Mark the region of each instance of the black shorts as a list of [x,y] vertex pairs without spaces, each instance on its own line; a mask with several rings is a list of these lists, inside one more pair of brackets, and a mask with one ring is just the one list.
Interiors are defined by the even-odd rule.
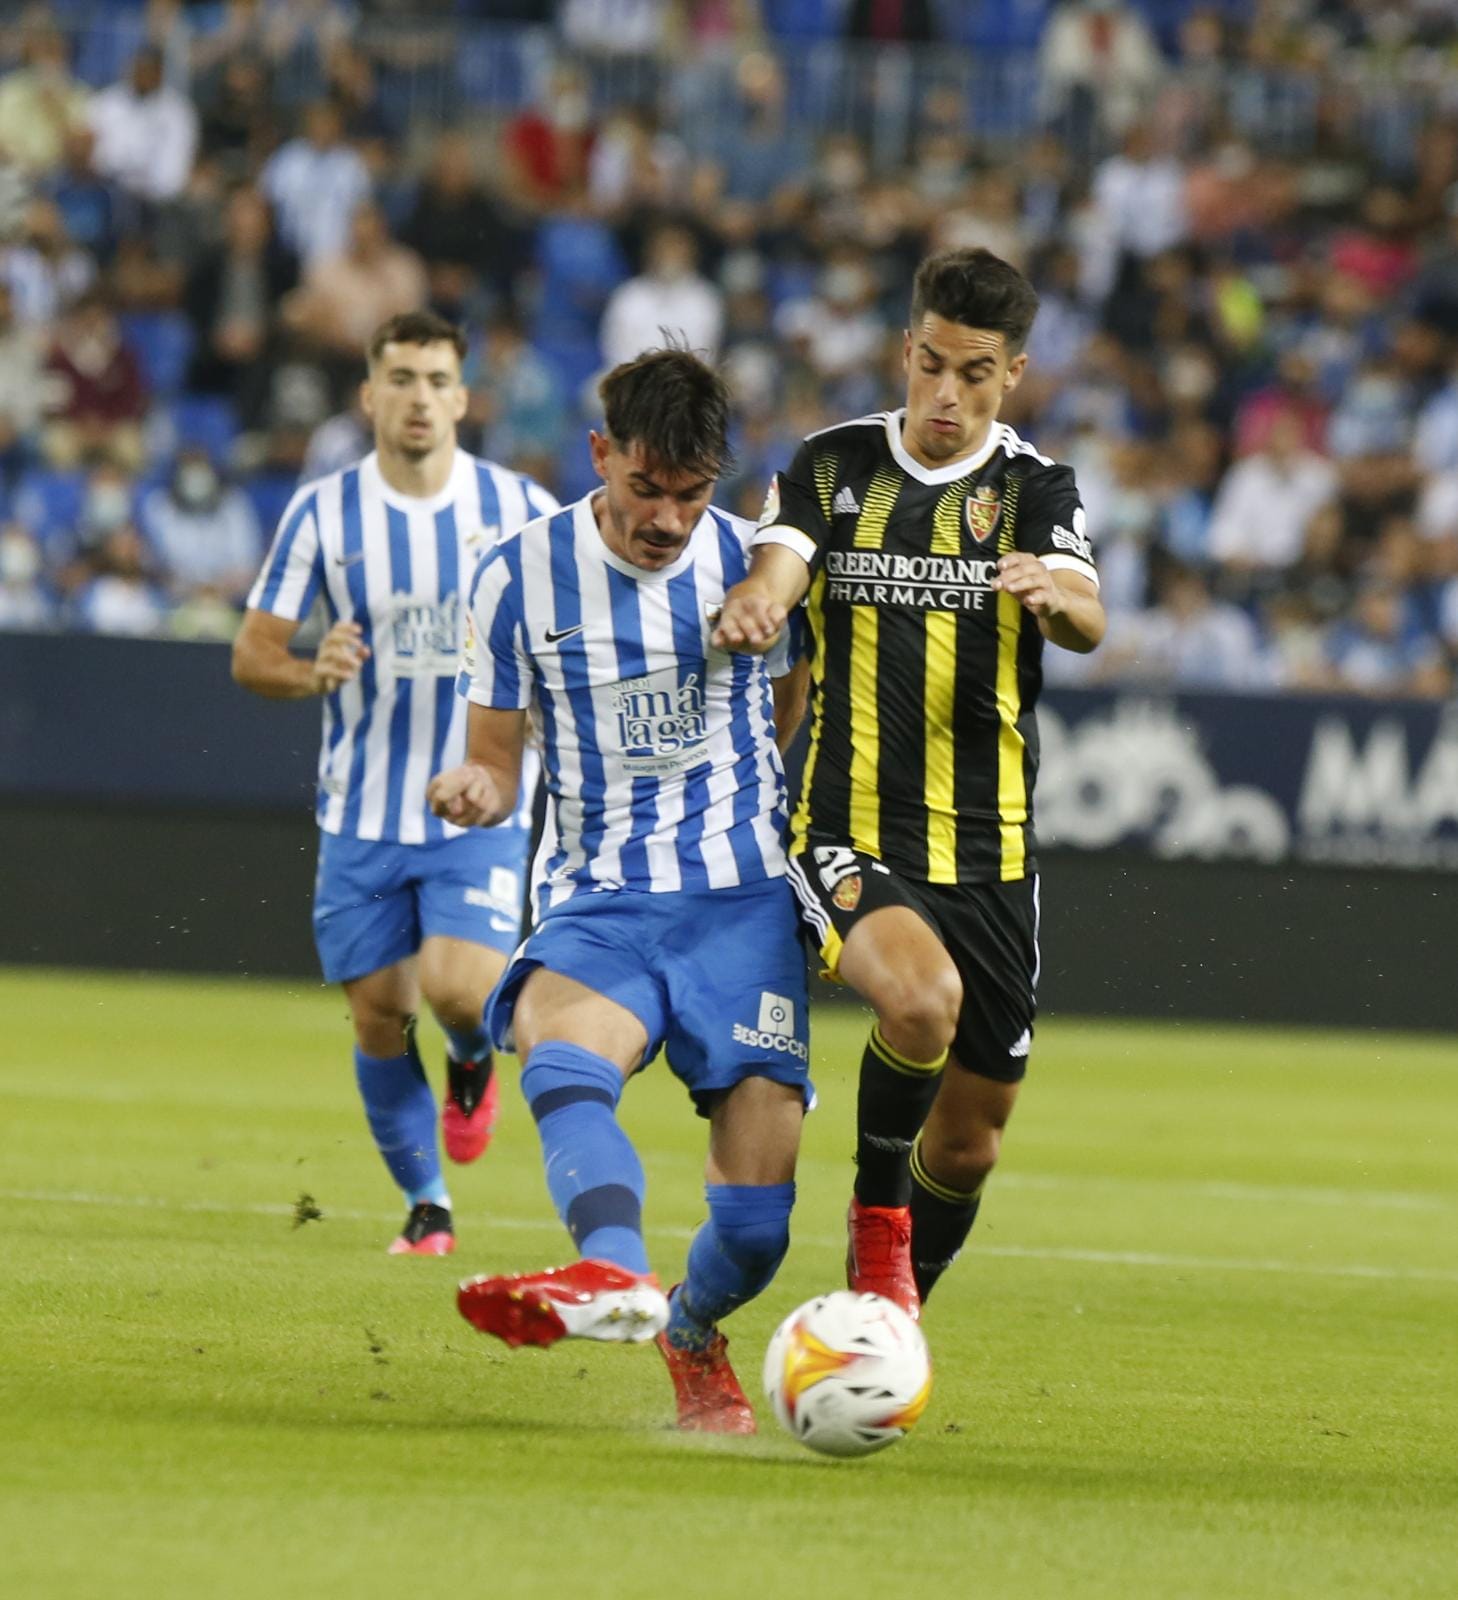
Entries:
[[1032,1038],[1039,971],[1039,882],[1036,875],[1016,881],[955,885],[934,884],[901,876],[874,858],[843,844],[831,844],[812,838],[804,851],[791,858],[789,873],[808,938],[817,949],[827,976],[839,982],[840,951],[853,926],[870,912],[889,906],[907,906],[927,923],[951,956],[963,983],[963,1002],[950,1052],[961,1067],[999,1082],[1018,1082],[1025,1076]]

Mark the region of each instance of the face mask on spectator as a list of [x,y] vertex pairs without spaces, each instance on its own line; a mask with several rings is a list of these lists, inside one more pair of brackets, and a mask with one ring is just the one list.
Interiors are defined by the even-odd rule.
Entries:
[[191,509],[205,508],[216,500],[220,486],[216,471],[206,462],[194,460],[183,463],[178,470],[175,482],[175,496],[181,504]]
[[83,515],[83,521],[88,532],[94,536],[104,535],[124,525],[130,517],[130,493],[124,485],[115,483],[102,483],[94,486],[87,494]]
[[34,542],[23,534],[12,532],[0,535],[0,583],[18,587],[32,583],[40,573],[40,554]]
[[571,133],[579,132],[587,126],[589,114],[589,104],[586,94],[575,91],[570,91],[558,95],[551,104],[550,117],[553,126],[560,131]]

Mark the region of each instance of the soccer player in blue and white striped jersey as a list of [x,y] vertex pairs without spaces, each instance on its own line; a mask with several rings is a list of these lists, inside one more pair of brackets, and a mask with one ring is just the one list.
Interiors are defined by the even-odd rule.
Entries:
[[[371,341],[362,400],[376,446],[363,460],[301,489],[287,509],[256,584],[234,650],[234,677],[269,698],[324,697],[317,808],[321,839],[313,924],[325,978],[343,984],[354,1021],[356,1075],[375,1142],[411,1209],[392,1253],[443,1254],[453,1248],[453,1228],[435,1132],[436,1105],[415,1047],[413,1021],[422,991],[448,1037],[448,1059],[442,1123],[447,1153],[457,1162],[476,1159],[488,1143],[499,1097],[481,1008],[518,939],[530,825],[528,787],[514,797],[510,823],[492,834],[464,830],[435,816],[426,801],[427,780],[464,753],[465,715],[454,689],[471,575],[499,538],[558,505],[539,484],[458,450],[455,431],[468,399],[460,373],[465,341],[457,328],[430,313],[409,313],[386,322]],[[313,660],[291,654],[289,642],[319,599],[332,623]]]
[[[459,1305],[470,1322],[512,1344],[549,1344],[566,1335],[638,1342],[656,1335],[674,1381],[681,1428],[750,1433],[754,1418],[729,1364],[718,1321],[766,1287],[786,1250],[802,1115],[809,1098],[805,970],[783,848],[785,785],[780,755],[804,709],[805,663],[727,655],[708,644],[725,593],[747,570],[752,527],[708,504],[726,456],[727,396],[720,378],[688,352],[666,349],[614,369],[602,383],[605,429],[590,438],[602,490],[500,544],[475,581],[464,687],[470,701],[466,760],[430,785],[436,813],[457,823],[498,825],[512,813],[529,710],[540,726],[551,819],[537,925],[492,996],[486,1019],[498,1046],[511,1034],[525,1064],[522,1083],[542,1140],[549,1190],[583,1259],[545,1273],[476,1279],[462,1286]],[[660,1050],[709,1123],[708,1220],[693,1242],[683,1283],[666,1300],[651,1272],[642,1234],[643,1167],[615,1115],[624,1082]]]

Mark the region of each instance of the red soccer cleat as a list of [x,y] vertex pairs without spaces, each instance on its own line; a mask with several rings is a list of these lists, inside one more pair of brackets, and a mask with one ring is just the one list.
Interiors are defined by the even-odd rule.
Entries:
[[756,1432],[755,1418],[727,1355],[727,1339],[719,1332],[703,1351],[682,1350],[671,1344],[663,1332],[654,1340],[666,1363],[674,1387],[678,1414],[677,1425],[680,1430],[733,1435],[750,1435]]
[[456,1164],[467,1164],[479,1158],[489,1145],[499,1111],[499,1086],[490,1055],[479,1061],[458,1062],[447,1058],[447,1089],[442,1106],[442,1137],[447,1156]]
[[847,1284],[854,1292],[879,1294],[901,1307],[914,1320],[919,1320],[920,1300],[910,1260],[911,1223],[909,1207],[880,1207],[864,1205],[853,1197],[848,1216]]
[[451,1214],[448,1209],[425,1201],[414,1206],[408,1216],[402,1232],[390,1245],[387,1252],[392,1255],[410,1254],[440,1256],[454,1253],[455,1243]]
[[531,1345],[546,1347],[567,1336],[613,1342],[641,1343],[651,1339],[667,1324],[668,1304],[655,1275],[638,1275],[605,1260],[585,1259],[564,1267],[528,1274],[477,1277],[461,1283],[456,1301],[461,1315],[480,1331],[494,1335],[513,1348]]

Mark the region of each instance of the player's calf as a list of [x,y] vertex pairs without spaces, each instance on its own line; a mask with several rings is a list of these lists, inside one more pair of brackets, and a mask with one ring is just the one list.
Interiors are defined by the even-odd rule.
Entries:
[[683,1351],[704,1351],[715,1341],[718,1323],[760,1293],[772,1279],[789,1246],[789,1217],[794,1203],[795,1185],[791,1182],[772,1185],[706,1184],[709,1216],[691,1245],[684,1282],[674,1296],[667,1334],[668,1342]]

